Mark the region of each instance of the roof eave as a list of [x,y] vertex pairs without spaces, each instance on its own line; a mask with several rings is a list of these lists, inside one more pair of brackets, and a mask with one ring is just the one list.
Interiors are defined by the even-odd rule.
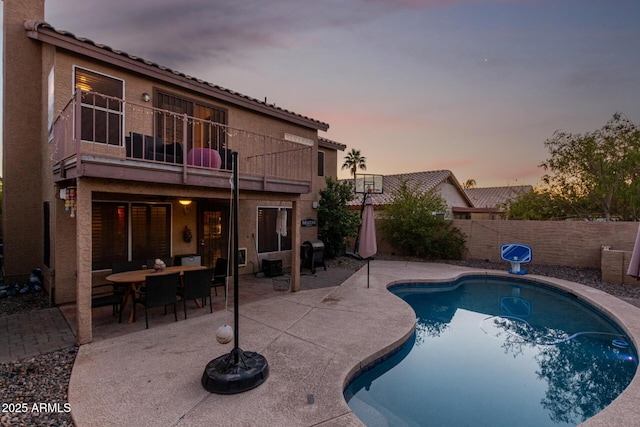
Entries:
[[457,213],[504,213],[504,209],[496,207],[493,208],[489,207],[480,208],[482,207],[452,207],[452,212]]
[[321,147],[336,150],[344,151],[347,147],[346,144],[343,144],[326,138],[320,137],[318,139],[318,145]]
[[313,129],[327,131],[330,126],[326,123],[314,120],[262,103],[258,100],[216,87],[209,83],[200,80],[195,80],[189,76],[169,69],[165,69],[154,63],[119,53],[111,48],[99,46],[59,32],[54,29],[33,24],[27,31],[27,36],[31,38],[57,47],[65,50],[135,72],[186,89],[197,92],[246,109]]

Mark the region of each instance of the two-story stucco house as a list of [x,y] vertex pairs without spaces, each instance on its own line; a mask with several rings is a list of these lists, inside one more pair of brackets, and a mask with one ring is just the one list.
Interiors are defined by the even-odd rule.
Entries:
[[[91,286],[111,272],[113,263],[137,259],[172,258],[185,254],[199,254],[204,265],[213,266],[217,258],[228,256],[231,185],[231,152],[239,153],[239,220],[240,246],[246,248],[246,261],[240,274],[259,272],[263,259],[281,259],[286,268],[300,265],[300,243],[317,237],[317,227],[301,227],[302,220],[316,217],[315,203],[326,176],[337,176],[337,151],[346,149],[342,144],[319,137],[318,132],[328,130],[329,124],[263,102],[58,29],[44,22],[44,0],[4,0],[3,201],[5,280],[24,280],[34,268],[42,268],[45,287],[56,304],[76,301],[78,309],[78,344],[91,341]],[[275,232],[279,209],[287,212],[287,234]],[[299,287],[299,268],[291,268],[293,290]]]

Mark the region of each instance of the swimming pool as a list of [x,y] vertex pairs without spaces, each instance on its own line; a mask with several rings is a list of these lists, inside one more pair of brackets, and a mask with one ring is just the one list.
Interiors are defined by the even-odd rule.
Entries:
[[523,279],[473,275],[447,284],[408,284],[395,286],[390,290],[413,307],[417,319],[415,333],[395,354],[354,378],[344,391],[344,396],[353,412],[367,425],[452,426],[574,426],[596,414],[614,400],[629,384],[637,369],[637,353],[624,333],[611,321],[569,293]]

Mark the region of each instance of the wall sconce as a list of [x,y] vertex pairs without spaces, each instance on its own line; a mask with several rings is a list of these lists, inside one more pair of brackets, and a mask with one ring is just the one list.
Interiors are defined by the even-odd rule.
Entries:
[[145,102],[149,102],[151,98],[151,95],[148,93],[146,92],[142,94],[142,100]]
[[319,204],[318,205],[318,201],[312,201],[312,207],[313,209],[317,209]]
[[187,212],[187,208],[192,202],[192,200],[179,200],[179,203],[183,206],[184,212],[185,216],[186,215],[188,211]]

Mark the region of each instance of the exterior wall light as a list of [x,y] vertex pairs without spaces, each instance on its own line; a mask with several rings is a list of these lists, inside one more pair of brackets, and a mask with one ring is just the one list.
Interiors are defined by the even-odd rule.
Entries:
[[151,98],[151,95],[148,93],[146,92],[142,94],[142,100],[145,102],[149,102]]
[[185,216],[186,215],[188,211],[187,212],[187,208],[192,202],[192,200],[182,200],[182,199],[178,202],[183,206],[184,212]]

